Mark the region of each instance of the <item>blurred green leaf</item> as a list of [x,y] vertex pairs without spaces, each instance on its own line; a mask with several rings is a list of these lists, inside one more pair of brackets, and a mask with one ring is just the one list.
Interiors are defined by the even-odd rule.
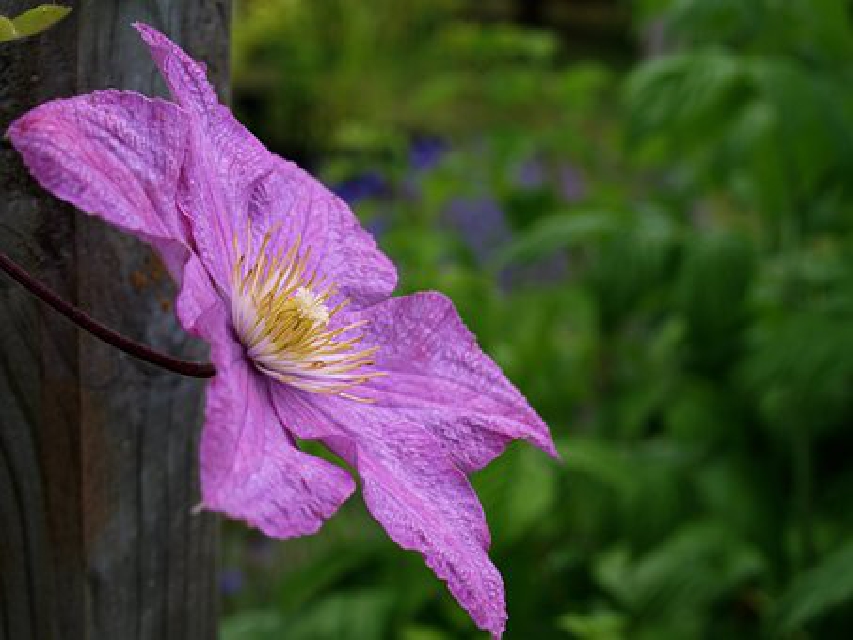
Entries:
[[692,366],[701,368],[714,375],[723,375],[737,359],[743,346],[744,331],[748,325],[747,297],[750,292],[755,269],[754,249],[748,239],[733,235],[712,235],[694,242],[685,260],[679,285],[677,303],[685,318]]
[[776,605],[776,619],[780,630],[785,633],[792,633],[803,628],[817,618],[842,605],[853,602],[853,543],[849,543],[834,552],[825,556],[812,568],[795,577]]
[[477,474],[475,485],[487,510],[493,514],[492,522],[499,535],[496,543],[513,542],[527,536],[548,517],[556,501],[555,464],[546,461],[545,454],[527,445],[513,445],[502,458]]
[[412,625],[404,629],[401,636],[401,640],[449,640],[451,636],[439,629],[429,627]]
[[259,611],[247,611],[224,618],[221,623],[220,634],[221,640],[279,640],[283,637],[285,630],[283,619],[276,613],[266,610]]
[[4,16],[0,16],[0,42],[3,42],[15,39],[17,36],[16,30],[11,20]]
[[621,640],[628,637],[627,632],[627,621],[624,615],[610,611],[603,611],[586,614],[568,614],[560,618],[559,625],[574,637],[583,640]]
[[589,439],[576,438],[568,444],[569,450],[563,462],[571,472],[584,474],[620,492],[629,491],[635,480],[633,466],[623,453],[610,444]]
[[555,214],[542,219],[534,226],[505,247],[495,260],[494,269],[505,268],[510,262],[530,260],[549,254],[558,249],[592,245],[608,235],[615,233],[619,228],[619,218],[606,212],[592,211],[575,212]]
[[348,553],[340,554],[336,549],[318,556],[315,561],[299,569],[287,573],[278,586],[279,602],[282,611],[291,612],[303,607],[327,588],[365,564],[371,559],[375,552],[372,547],[353,543],[348,546]]
[[49,28],[58,22],[71,12],[71,8],[58,5],[42,5],[26,11],[11,20],[4,16],[0,16],[0,42],[13,40],[37,34]]
[[360,590],[339,593],[318,601],[310,606],[295,613],[286,620],[286,637],[290,640],[335,640],[348,637],[370,640],[381,640],[390,622],[391,604],[391,591]]

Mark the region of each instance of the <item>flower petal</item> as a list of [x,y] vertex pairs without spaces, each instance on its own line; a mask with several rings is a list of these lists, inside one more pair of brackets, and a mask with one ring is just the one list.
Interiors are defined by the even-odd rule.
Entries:
[[503,631],[506,618],[502,577],[488,558],[489,535],[482,508],[464,473],[457,468],[434,436],[420,426],[402,419],[387,423],[371,407],[337,397],[301,392],[280,385],[272,388],[280,418],[289,427],[298,424],[314,424],[327,435],[322,439],[331,449],[358,469],[363,482],[363,493],[367,507],[396,543],[403,548],[422,552],[428,566],[447,583],[451,592],[479,626],[498,638]]
[[193,335],[203,338],[209,342],[222,339],[221,334],[225,331],[224,327],[226,310],[224,302],[216,291],[209,275],[197,255],[191,254],[184,268],[180,289],[176,303],[176,314],[181,324],[185,330]]
[[348,473],[333,464],[300,451],[280,424],[270,400],[267,383],[244,358],[241,347],[225,336],[213,341],[213,356],[218,372],[207,391],[206,419],[201,444],[201,477],[203,502],[206,507],[246,521],[271,537],[286,538],[314,533],[354,491],[355,485]]
[[363,229],[358,220],[346,204],[320,183],[293,163],[278,158],[275,169],[259,182],[250,202],[249,212],[254,235],[261,235],[272,230],[273,236],[268,250],[273,254],[286,252],[298,239],[303,250],[310,249],[309,271],[315,271],[336,287],[341,297],[350,298],[353,309],[372,304],[388,297],[396,285],[396,269],[389,259],[379,250],[372,236]]
[[[362,347],[378,346],[378,350],[374,357],[376,370],[389,374],[354,390],[354,394],[369,397],[373,402],[369,407],[387,424],[402,418],[421,425],[433,434],[457,466],[466,473],[482,468],[503,451],[510,440],[525,439],[552,456],[557,456],[548,428],[517,389],[509,382],[501,370],[479,347],[474,336],[464,325],[451,300],[437,292],[426,292],[392,299],[346,316],[341,323],[364,320]],[[301,438],[311,434],[299,433]]]
[[363,230],[353,214],[343,202],[303,170],[271,153],[235,119],[228,109],[219,103],[215,92],[206,78],[204,68],[159,32],[144,25],[136,25],[163,74],[176,101],[190,114],[191,150],[187,164],[188,179],[183,197],[200,255],[219,285],[226,289],[234,258],[232,244],[235,234],[244,241],[250,217],[253,235],[262,235],[276,228],[275,238],[268,248],[272,251],[287,250],[299,233],[303,247],[311,247],[313,257],[310,265],[336,285],[342,295],[352,298],[354,307],[372,303],[390,295],[396,283],[396,272],[391,262],[378,250],[372,237]]
[[216,93],[207,79],[204,67],[185,54],[179,47],[155,29],[143,24],[135,24],[167,83],[174,100],[188,113],[189,129],[189,148],[180,198],[182,206],[190,222],[199,255],[219,287],[226,287],[233,262],[232,242],[235,228],[242,229],[246,224],[246,210],[251,192],[256,182],[271,169],[275,159],[254,136],[249,133],[218,100]]
[[366,405],[342,397],[311,394],[282,385],[270,386],[282,422],[299,437],[319,439],[357,468],[364,482],[364,496],[370,510],[400,546],[420,551],[478,625],[499,637],[505,620],[501,577],[486,556],[489,538],[482,511],[464,474],[483,467],[503,450],[510,440],[523,437],[553,456],[557,456],[548,429],[498,367],[480,348],[460,319],[451,301],[441,294],[430,292],[389,300],[354,312],[339,320],[341,326],[366,319],[361,347],[378,346],[375,368],[388,374],[352,391],[373,401]]
[[186,147],[187,121],[181,109],[171,103],[130,92],[99,91],[78,97],[52,101],[30,111],[10,126],[9,137],[33,175],[43,187],[58,197],[154,245],[159,251],[171,273],[178,278],[187,253],[186,248],[188,233],[183,219],[175,204],[179,177]]

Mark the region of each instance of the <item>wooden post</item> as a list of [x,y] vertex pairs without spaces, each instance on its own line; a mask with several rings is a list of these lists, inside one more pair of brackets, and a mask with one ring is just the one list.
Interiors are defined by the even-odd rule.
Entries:
[[[132,640],[204,640],[215,638],[217,603],[215,578],[216,528],[214,518],[190,512],[198,500],[197,443],[204,384],[137,362],[79,331],[0,273],[0,640]],[[179,330],[171,309],[173,285],[148,248],[55,200],[34,183],[7,141],[0,142],[0,247],[59,293],[123,333],[178,356],[204,359],[206,349]],[[0,44],[0,131],[26,110],[47,100],[110,87],[162,94],[165,88],[131,24],[139,19],[164,31],[206,64],[219,89],[226,91],[230,0],[54,0],[73,7],[73,13],[55,28],[25,41]],[[14,15],[41,2],[18,0],[0,0],[0,14]]]

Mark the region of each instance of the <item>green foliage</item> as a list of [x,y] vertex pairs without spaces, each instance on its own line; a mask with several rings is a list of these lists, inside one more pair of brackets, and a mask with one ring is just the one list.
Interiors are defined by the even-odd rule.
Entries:
[[[244,119],[274,147],[317,164],[331,184],[375,173],[382,179],[372,195],[351,195],[359,214],[400,268],[400,293],[436,288],[452,296],[469,326],[552,427],[562,464],[520,443],[473,478],[493,531],[492,556],[505,575],[509,607],[508,638],[650,639],[717,638],[836,638],[853,628],[853,554],[851,550],[853,474],[846,451],[853,450],[853,191],[853,29],[844,3],[801,0],[641,0],[632,4],[637,36],[661,27],[664,53],[616,68],[596,61],[569,61],[556,34],[503,24],[477,24],[463,2],[244,0],[235,33],[236,91]],[[418,557],[395,548],[356,500],[312,538],[276,545],[263,562],[237,526],[229,532],[225,566],[242,567],[247,584],[227,599],[224,638],[398,638],[420,640],[478,637],[470,622]],[[437,136],[443,149],[426,166],[410,158],[422,137]]]
[[62,19],[70,12],[71,8],[58,5],[46,4],[30,9],[11,19],[5,16],[0,15],[0,42],[10,41],[37,34],[49,28]]
[[795,578],[789,588],[782,596],[777,605],[779,627],[782,632],[789,633],[801,628],[807,623],[821,616],[841,604],[853,600],[853,544],[849,543],[842,548],[820,561],[818,565]]
[[[459,19],[449,20],[460,13],[458,0],[413,0],[403,3],[387,0],[354,3],[341,0],[302,2],[291,0],[258,0],[244,2],[244,10],[234,32],[234,60],[237,106],[272,146],[314,158],[330,148],[389,153],[403,144],[409,132],[467,133],[467,122],[510,127],[555,107],[553,101],[540,100],[542,90],[556,92],[562,89],[556,81],[541,85],[542,74],[557,74],[550,68],[557,46],[552,35],[496,25],[487,28]],[[540,69],[540,74],[529,74],[530,67]]]

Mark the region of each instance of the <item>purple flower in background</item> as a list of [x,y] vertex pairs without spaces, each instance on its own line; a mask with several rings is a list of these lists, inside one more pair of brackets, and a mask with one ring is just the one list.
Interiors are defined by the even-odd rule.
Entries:
[[245,521],[276,538],[313,534],[356,488],[348,471],[298,449],[297,439],[318,439],[358,471],[367,507],[399,546],[420,552],[480,627],[500,637],[506,620],[502,579],[488,557],[489,535],[482,508],[466,476],[497,457],[512,439],[523,438],[556,456],[547,427],[476,343],[446,296],[431,292],[390,299],[396,280],[395,269],[342,201],[296,166],[269,152],[219,103],[202,67],[156,30],[137,25],[171,91],[174,103],[121,91],[104,91],[41,105],[14,123],[8,133],[34,176],[53,194],[153,244],[179,285],[176,313],[185,329],[209,342],[217,373],[208,390],[201,448],[201,477],[203,506]]
[[379,214],[375,215],[369,220],[365,222],[364,227],[374,238],[380,238],[387,233],[391,226],[391,220],[388,212],[380,212]]
[[485,262],[494,255],[497,250],[508,242],[511,236],[511,232],[504,212],[497,200],[489,196],[457,198],[450,201],[445,215],[449,223],[461,236],[479,262]]
[[409,162],[413,170],[417,172],[421,172],[426,171],[436,166],[441,160],[447,151],[447,144],[439,138],[432,136],[420,136],[413,139],[409,148]]
[[244,574],[237,568],[226,568],[221,573],[219,577],[220,586],[220,590],[223,595],[230,596],[236,595],[243,589],[244,583]]
[[417,136],[412,139],[408,150],[409,170],[399,184],[398,194],[403,200],[418,201],[423,197],[423,184],[425,175],[437,166],[448,151],[447,143],[436,137],[422,136]]
[[583,175],[579,169],[569,164],[564,164],[559,168],[560,187],[560,191],[564,200],[569,203],[578,201],[583,199],[586,193],[586,184]]
[[334,187],[334,191],[336,195],[351,205],[374,196],[384,194],[387,190],[387,183],[384,177],[376,171],[369,172],[357,177],[346,180]]
[[522,187],[530,189],[541,187],[545,184],[546,176],[545,166],[541,159],[534,157],[519,164],[515,172],[515,181]]

